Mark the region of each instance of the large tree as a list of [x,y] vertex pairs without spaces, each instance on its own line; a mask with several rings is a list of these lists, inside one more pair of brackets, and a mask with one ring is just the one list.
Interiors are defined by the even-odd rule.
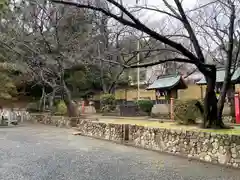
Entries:
[[[235,0],[230,0],[224,1],[220,0],[216,1],[209,1],[201,6],[189,11],[184,10],[182,2],[185,1],[175,0],[173,4],[171,4],[166,0],[162,0],[164,6],[165,4],[165,9],[161,9],[160,6],[150,7],[146,3],[142,6],[137,4],[134,6],[129,6],[127,2],[112,0],[107,0],[101,1],[104,6],[94,2],[98,1],[78,1],[78,2],[63,0],[52,0],[52,2],[83,8],[89,9],[100,12],[127,26],[134,28],[147,35],[167,45],[172,48],[177,52],[178,56],[168,59],[131,66],[132,68],[153,66],[154,65],[173,61],[194,64],[205,77],[207,84],[206,94],[204,102],[204,127],[212,127],[223,128],[225,127],[222,120],[222,109],[226,94],[226,90],[230,84],[231,76],[231,70],[233,55],[233,42],[234,36],[238,37],[236,25],[237,22],[236,17],[236,8],[238,8],[239,2]],[[226,10],[225,19],[227,27],[226,30],[227,37],[226,37],[228,44],[226,48],[227,60],[226,70],[225,83],[223,87],[219,101],[219,106],[217,106],[218,101],[216,97],[215,89],[216,79],[216,66],[213,64],[209,64],[206,59],[202,47],[202,42],[200,41],[196,30],[189,15],[192,11],[197,10],[215,3],[220,4],[218,5]],[[188,38],[191,48],[186,47],[179,39],[172,38],[161,32],[157,32],[141,20],[134,15],[134,9],[136,13],[136,7],[138,12],[143,9],[146,11],[152,11],[160,13],[181,23],[184,29],[185,34],[181,34]],[[221,24],[222,18],[216,18],[216,23]],[[108,6],[104,5],[108,3]]]
[[4,0],[0,1],[0,18],[1,22],[0,27],[0,81],[1,85],[0,90],[0,99],[12,99],[14,95],[16,98],[17,94],[16,79],[20,77],[24,72],[24,69],[22,65],[17,63],[17,56],[15,52],[11,46],[9,45],[13,42],[10,40],[14,38],[14,33],[10,30],[15,27],[14,26],[15,20],[11,17],[13,17],[13,15],[9,10],[8,1]]
[[47,86],[52,88],[53,94],[59,91],[62,95],[63,99],[67,105],[69,116],[76,116],[77,114],[76,108],[72,100],[71,93],[65,81],[65,70],[68,69],[77,64],[81,64],[88,58],[89,52],[88,50],[93,44],[90,39],[92,35],[91,15],[84,10],[79,9],[72,7],[65,7],[61,5],[57,5],[45,0],[36,0],[32,1],[11,1],[9,11],[8,13],[10,18],[6,17],[7,30],[5,34],[12,41],[3,43],[1,43],[13,50],[15,55],[18,59],[18,63],[25,66],[26,70],[36,83],[40,84],[43,87]]

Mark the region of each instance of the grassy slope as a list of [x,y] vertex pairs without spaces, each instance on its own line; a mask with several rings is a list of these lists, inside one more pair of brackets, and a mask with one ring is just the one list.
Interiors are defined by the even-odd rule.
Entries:
[[225,134],[240,135],[240,126],[235,126],[234,129],[220,130],[206,129],[202,129],[196,126],[191,126],[177,125],[176,123],[172,122],[163,122],[163,123],[156,121],[142,120],[131,118],[121,118],[117,119],[111,118],[100,118],[100,121],[107,122],[105,123],[122,124],[127,124],[143,126],[149,127],[162,128],[172,129],[185,130],[199,131],[204,132],[208,132],[220,134]]

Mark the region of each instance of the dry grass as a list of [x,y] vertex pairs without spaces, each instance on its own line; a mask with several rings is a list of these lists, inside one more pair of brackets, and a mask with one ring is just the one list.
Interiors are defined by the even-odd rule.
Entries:
[[148,127],[161,128],[172,129],[185,130],[198,131],[205,132],[209,132],[219,134],[227,134],[236,135],[240,135],[240,126],[235,126],[234,129],[219,130],[207,129],[202,129],[197,126],[191,126],[179,125],[173,122],[163,122],[146,120],[142,119],[132,118],[104,118],[104,117],[99,119],[101,122],[117,124],[127,124],[143,126]]

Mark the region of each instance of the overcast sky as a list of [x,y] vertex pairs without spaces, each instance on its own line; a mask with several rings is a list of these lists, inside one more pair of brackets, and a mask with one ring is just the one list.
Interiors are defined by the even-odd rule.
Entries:
[[[152,7],[154,6],[161,10],[166,9],[166,7],[163,2],[162,0],[139,0],[138,4],[141,5],[147,5],[148,7]],[[184,9],[190,9],[194,7],[196,5],[197,1],[198,0],[183,0],[183,5]],[[151,11],[144,11],[144,15],[152,19],[150,20],[155,20],[159,19],[160,13],[155,12]],[[136,5],[136,0],[123,0],[126,6],[132,6]],[[175,5],[174,0],[168,0],[168,3],[172,5]]]
[[[161,13],[149,10],[142,10],[139,12],[138,10],[137,15],[135,12],[135,16],[139,18],[144,24],[148,24],[148,26],[154,29],[157,28],[157,29],[162,27],[161,26],[163,22],[162,19],[167,15],[165,15]],[[166,10],[168,10],[169,11],[167,7],[164,4],[162,0],[138,0],[138,5],[141,6],[145,6],[157,9]],[[196,5],[198,1],[207,1],[205,0],[183,0],[183,8],[186,10],[193,9]],[[129,8],[131,7],[135,7],[136,5],[136,0],[123,0],[124,6]],[[169,3],[175,7],[175,3],[174,0],[167,0],[168,2]],[[177,25],[178,23],[173,22],[173,24],[169,25],[173,28],[172,29],[178,28],[173,26]]]

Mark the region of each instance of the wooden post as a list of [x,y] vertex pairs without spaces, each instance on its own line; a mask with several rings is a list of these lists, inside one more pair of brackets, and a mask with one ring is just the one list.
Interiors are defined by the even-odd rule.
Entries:
[[174,114],[173,113],[174,109],[173,105],[174,107],[174,98],[170,98],[170,112],[171,120],[174,120]]
[[124,126],[124,139],[122,140],[126,141],[129,141],[129,124],[124,124],[123,128]]

